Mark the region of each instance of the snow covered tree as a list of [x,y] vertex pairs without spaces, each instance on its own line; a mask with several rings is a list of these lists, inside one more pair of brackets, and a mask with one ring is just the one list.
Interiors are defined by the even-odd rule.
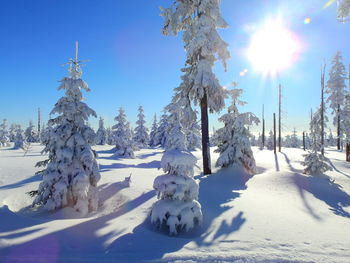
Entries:
[[99,128],[96,133],[95,143],[98,145],[105,145],[107,142],[107,132],[104,126],[104,121],[101,116],[99,122]]
[[344,142],[346,146],[346,161],[350,161],[350,95],[347,95],[345,100],[345,104],[344,109],[342,112],[341,123],[342,128],[344,132]]
[[186,139],[179,117],[178,111],[173,118],[178,120],[175,124],[175,121],[169,131],[169,135],[167,138],[167,148],[161,160],[161,166],[166,174],[157,177],[154,181],[153,188],[157,191],[159,200],[153,205],[151,212],[151,222],[159,228],[164,227],[168,227],[170,235],[176,235],[182,230],[189,231],[197,224],[202,223],[202,216],[201,207],[198,201],[199,186],[193,177],[194,173],[194,167],[197,161],[196,157],[187,150]]
[[138,119],[136,122],[137,125],[135,129],[134,130],[134,141],[137,145],[139,148],[143,148],[147,147],[149,143],[149,139],[148,130],[146,126],[145,125],[146,122],[145,119],[144,111],[142,106],[140,106],[138,110],[139,111],[138,115]]
[[154,115],[154,119],[151,130],[150,135],[149,145],[152,147],[158,146],[160,143],[160,142],[156,135],[157,135],[158,126],[156,114]]
[[270,129],[269,136],[267,139],[266,144],[265,144],[268,150],[274,150],[274,135],[272,131],[272,129],[271,131]]
[[338,19],[343,22],[348,20],[347,18],[350,12],[350,0],[338,0]]
[[[336,146],[336,141],[331,130],[329,130],[329,133],[327,138],[327,142],[328,146]],[[346,132],[345,129],[344,131]]]
[[297,135],[297,132],[295,128],[293,129],[293,133],[290,138],[290,146],[288,147],[295,148],[300,148],[301,143]]
[[237,105],[246,105],[246,102],[240,100],[239,98],[244,90],[241,89],[234,89],[229,92],[232,99],[232,103],[228,110],[229,111],[218,119],[224,123],[224,127],[217,131],[219,144],[216,150],[220,155],[216,163],[216,167],[227,167],[231,165],[242,167],[249,173],[254,174],[256,171],[256,166],[249,138],[250,134],[247,126],[254,124],[258,124],[260,121],[252,112],[239,113]]
[[32,121],[30,121],[28,126],[25,131],[25,137],[27,142],[31,143],[38,142],[38,135],[34,125]]
[[10,144],[10,136],[7,126],[7,120],[5,119],[3,119],[3,121],[0,125],[0,147],[8,147]]
[[312,175],[321,175],[325,172],[332,169],[329,164],[329,160],[321,153],[324,146],[322,145],[321,140],[322,129],[321,128],[321,111],[319,108],[315,113],[310,123],[311,147],[309,153],[304,155],[304,160],[303,165],[305,166],[304,173]]
[[68,206],[83,214],[97,209],[98,205],[98,197],[97,184],[100,179],[99,169],[96,159],[96,153],[90,148],[95,136],[94,132],[87,124],[89,116],[97,117],[95,112],[84,103],[82,102],[83,98],[81,90],[90,91],[87,84],[81,78],[82,72],[81,67],[76,55],[75,59],[70,59],[69,76],[62,79],[59,88],[65,90],[65,96],[59,99],[50,113],[58,116],[48,121],[52,127],[48,139],[45,143],[44,153],[48,153],[48,159],[37,163],[37,167],[46,167],[43,171],[37,172],[42,176],[43,180],[40,184],[33,205],[38,205],[49,211]]
[[110,145],[115,145],[116,143],[114,139],[114,135],[113,131],[109,126],[106,130],[107,144]]
[[14,123],[13,122],[10,126],[9,131],[9,138],[10,142],[14,142],[16,135],[16,133],[18,125]]
[[125,112],[123,108],[119,108],[119,113],[117,117],[115,117],[115,121],[118,123],[112,127],[113,139],[115,143],[116,146],[114,155],[129,158],[134,158],[134,150],[133,146],[132,133],[129,122],[127,121]]
[[23,148],[25,142],[25,138],[23,128],[22,130],[21,125],[16,125],[15,135],[14,139],[13,143],[14,141],[14,147],[12,148],[16,149],[20,149]]
[[220,14],[219,0],[192,1],[174,0],[171,8],[161,8],[164,21],[163,34],[167,35],[171,34],[176,35],[183,30],[183,40],[185,49],[187,53],[186,66],[181,71],[185,73],[181,76],[182,82],[178,88],[181,92],[183,97],[187,96],[189,100],[200,106],[201,112],[202,149],[204,174],[211,174],[210,162],[209,139],[208,108],[210,112],[219,112],[224,106],[224,102],[225,94],[224,90],[213,72],[214,63],[218,60],[222,60],[226,70],[226,61],[229,59],[230,55],[227,49],[228,45],[222,40],[217,31],[218,28],[225,28],[228,26]]
[[196,122],[192,122],[189,127],[190,128],[185,129],[186,138],[188,143],[188,150],[190,151],[194,151],[197,149],[201,149],[201,130],[200,125]]
[[341,142],[342,132],[340,122],[341,124],[341,117],[342,113],[341,112],[344,106],[345,98],[346,90],[345,92],[346,86],[345,81],[347,77],[345,67],[342,62],[342,56],[340,52],[337,52],[332,61],[332,65],[331,69],[329,73],[329,79],[327,83],[327,87],[326,92],[329,96],[326,101],[330,103],[330,108],[332,109],[332,113],[334,116],[333,124],[337,127],[337,147],[339,151],[341,147]]
[[155,141],[159,141],[161,146],[164,147],[165,147],[167,135],[168,128],[169,124],[168,120],[168,116],[166,113],[166,111],[165,110],[163,115],[162,115],[160,120],[159,123],[156,135],[155,136]]

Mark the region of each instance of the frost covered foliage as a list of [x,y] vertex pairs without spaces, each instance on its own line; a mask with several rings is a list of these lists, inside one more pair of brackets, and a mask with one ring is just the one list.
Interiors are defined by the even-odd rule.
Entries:
[[96,133],[95,143],[98,145],[105,145],[107,142],[107,132],[104,126],[104,122],[102,118],[100,117],[99,123],[99,127]]
[[219,0],[193,0],[189,1],[175,0],[170,8],[161,8],[161,14],[164,18],[163,35],[176,35],[182,31],[184,46],[187,53],[186,67],[182,69],[183,74],[181,78],[182,82],[177,89],[197,105],[199,105],[202,98],[207,94],[208,105],[210,112],[216,112],[220,110],[224,107],[224,103],[225,93],[214,73],[212,69],[216,60],[222,60],[226,70],[226,61],[229,59],[230,55],[227,49],[228,45],[222,40],[217,31],[218,28],[225,28],[228,26],[220,14]]
[[156,135],[155,136],[155,141],[159,142],[162,147],[164,147],[166,142],[168,128],[169,124],[168,120],[168,116],[165,111],[163,115],[162,115],[160,120],[159,123]]
[[87,124],[89,116],[97,117],[95,112],[84,103],[81,90],[90,91],[87,84],[81,78],[82,72],[78,60],[70,60],[69,76],[62,79],[59,88],[65,90],[65,96],[59,99],[50,113],[58,116],[48,121],[52,127],[45,143],[44,153],[48,153],[48,159],[37,163],[37,167],[46,166],[44,170],[38,173],[43,176],[43,181],[39,184],[38,194],[35,199],[33,205],[38,205],[49,211],[68,206],[83,214],[97,209],[98,205],[98,197],[97,184],[100,179],[99,169],[96,160],[96,153],[90,148],[95,136],[94,132]]
[[5,119],[3,119],[3,121],[0,125],[0,147],[5,147],[9,146],[10,141],[9,132],[7,126],[7,120]]
[[321,143],[321,111],[320,109],[315,112],[310,123],[310,129],[311,143],[310,150],[308,154],[304,155],[304,160],[303,165],[305,166],[304,173],[314,175],[320,175],[327,171],[332,169],[329,164],[329,160],[321,154],[321,152],[324,146]]
[[113,139],[116,145],[115,150],[116,150],[114,155],[129,158],[134,158],[133,143],[132,136],[132,132],[130,128],[130,125],[126,118],[125,112],[123,108],[119,108],[119,113],[117,117],[115,117],[115,121],[118,123],[112,127],[113,131],[112,133],[113,135]]
[[345,104],[344,108],[342,112],[341,122],[341,126],[344,132],[344,140],[346,144],[350,144],[350,95],[347,95],[345,99]]
[[158,136],[157,137],[158,126],[156,114],[155,113],[154,119],[151,130],[150,135],[149,145],[152,147],[158,146],[160,143]]
[[134,141],[137,145],[139,148],[143,148],[147,147],[149,143],[149,139],[148,130],[146,126],[145,125],[146,122],[145,119],[144,111],[142,106],[140,106],[138,110],[139,111],[138,115],[138,119],[136,122],[137,125],[134,131]]
[[16,134],[16,132],[18,125],[14,123],[13,122],[10,126],[9,131],[9,138],[10,142],[14,142]]
[[342,112],[344,105],[345,101],[346,87],[345,81],[347,77],[346,74],[346,70],[344,65],[342,62],[342,56],[340,52],[337,52],[332,61],[332,65],[331,69],[329,73],[329,79],[327,83],[326,91],[325,92],[329,95],[327,99],[327,103],[329,103],[329,107],[332,109],[332,113],[334,116],[333,123],[338,129],[338,136],[341,137],[342,131],[340,126]]
[[110,145],[115,145],[116,143],[114,139],[113,131],[109,126],[106,130],[107,144]]
[[194,151],[197,149],[201,149],[201,129],[200,125],[196,122],[192,122],[186,130],[186,137],[188,144],[188,150],[190,151]]
[[32,121],[30,121],[28,126],[25,131],[25,137],[27,142],[31,143],[38,142],[39,140],[37,132],[34,125]]
[[23,148],[25,142],[25,138],[23,128],[22,130],[21,125],[16,125],[14,140],[14,149],[19,149]]
[[232,98],[232,105],[228,108],[228,112],[219,118],[219,121],[223,122],[224,127],[217,131],[218,141],[219,142],[218,147],[215,151],[221,154],[220,155],[216,163],[216,167],[226,167],[233,165],[243,167],[247,172],[252,174],[256,172],[256,166],[250,142],[250,134],[247,126],[254,124],[258,124],[260,121],[252,112],[243,113],[239,113],[237,106],[247,104],[239,99],[243,91],[240,88],[229,91]]
[[301,144],[301,142],[297,135],[297,132],[294,128],[292,135],[287,135],[285,138],[284,145],[285,147],[294,148],[300,148]]
[[170,235],[176,235],[182,230],[189,231],[197,224],[202,223],[202,216],[201,207],[198,201],[199,186],[193,177],[194,173],[194,167],[197,161],[196,157],[187,151],[186,138],[179,120],[176,125],[173,125],[169,132],[168,142],[169,141],[168,147],[161,160],[161,166],[166,174],[156,177],[153,185],[158,194],[158,201],[153,205],[151,213],[151,222],[159,228],[164,227],[168,227]]
[[345,21],[348,16],[350,12],[350,0],[338,0],[338,19],[342,20],[340,21]]

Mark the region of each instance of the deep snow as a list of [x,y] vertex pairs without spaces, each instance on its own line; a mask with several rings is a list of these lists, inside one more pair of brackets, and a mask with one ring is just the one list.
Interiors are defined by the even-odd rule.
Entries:
[[[34,175],[36,169],[33,164],[45,158],[39,154],[43,147],[34,143],[25,157],[22,150],[0,149],[0,262],[8,263],[21,262],[29,263],[52,262],[263,262],[350,262],[350,164],[343,161],[345,155],[332,149],[327,149],[327,157],[331,160],[334,170],[326,173],[335,181],[329,181],[323,178],[315,178],[301,174],[303,168],[300,163],[303,159],[301,149],[285,149],[275,157],[272,151],[253,149],[259,173],[251,177],[234,167],[215,171],[211,176],[200,176],[198,167],[195,178],[199,180],[199,199],[204,217],[202,227],[176,237],[169,237],[165,231],[159,232],[150,224],[148,215],[151,206],[156,200],[156,194],[152,187],[154,178],[164,173],[159,169],[162,149],[146,149],[135,152],[136,159],[114,159],[112,146],[96,146],[99,156],[100,171],[102,177],[98,185],[101,201],[98,211],[82,218],[72,209],[66,208],[53,214],[28,209],[33,199],[24,193],[37,188],[41,178]],[[122,181],[132,173],[130,188]],[[212,152],[212,161],[214,166],[218,155]],[[198,158],[202,154],[198,151],[194,153]],[[201,168],[201,160],[197,163]]]

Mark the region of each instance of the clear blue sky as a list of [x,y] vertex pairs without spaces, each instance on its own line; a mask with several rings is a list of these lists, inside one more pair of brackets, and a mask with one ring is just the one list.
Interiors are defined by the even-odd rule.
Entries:
[[[58,80],[67,75],[66,68],[61,65],[74,55],[74,43],[77,39],[80,44],[80,58],[90,60],[84,69],[83,77],[93,91],[85,95],[89,106],[105,119],[107,126],[112,125],[118,108],[123,105],[131,122],[135,122],[138,105],[143,105],[149,125],[155,112],[159,115],[164,106],[169,102],[173,93],[172,89],[180,83],[180,68],[184,66],[185,54],[181,37],[168,37],[161,35],[162,19],[159,15],[159,5],[169,6],[170,0],[125,1],[113,0],[5,0],[1,2],[0,17],[0,70],[1,81],[0,118],[6,118],[11,122],[26,124],[30,120],[36,121],[37,108],[41,107],[45,121],[54,104],[62,95],[62,91],[57,91]],[[307,129],[310,109],[319,105],[320,65],[324,58],[328,63],[337,50],[342,51],[345,64],[350,63],[350,23],[342,24],[336,21],[335,5],[325,9],[321,8],[328,1],[314,0],[303,1],[261,0],[240,1],[222,0],[222,14],[231,27],[220,31],[222,38],[228,43],[232,58],[228,64],[228,71],[224,72],[220,63],[214,68],[222,86],[236,80],[245,91],[244,98],[248,103],[244,110],[252,111],[260,116],[262,103],[266,105],[266,114],[269,119],[277,108],[277,79],[265,79],[258,73],[253,71],[242,50],[248,46],[251,34],[246,27],[257,26],[270,17],[281,15],[291,30],[295,32],[303,43],[304,49],[298,61],[289,69],[281,73],[279,77],[284,89],[285,133],[295,128],[299,131]],[[217,120],[218,115],[211,115],[211,127],[218,125]],[[240,77],[239,72],[245,68],[249,70],[247,75]],[[303,24],[306,17],[311,18],[311,23]],[[98,120],[90,120],[94,127]],[[270,120],[266,125],[270,128]]]

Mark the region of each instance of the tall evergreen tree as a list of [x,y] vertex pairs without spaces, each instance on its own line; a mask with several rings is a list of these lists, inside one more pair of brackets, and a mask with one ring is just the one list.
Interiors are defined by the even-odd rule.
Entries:
[[134,141],[137,145],[139,148],[143,148],[147,147],[149,143],[149,139],[148,130],[146,126],[145,125],[146,123],[145,118],[144,111],[142,106],[140,106],[138,110],[139,111],[138,115],[138,119],[136,122],[137,125],[135,129],[134,130]]
[[99,122],[99,127],[96,133],[95,143],[98,145],[105,145],[107,142],[107,132],[104,126],[104,121],[101,116]]
[[171,8],[162,8],[161,14],[164,18],[163,34],[167,35],[171,34],[176,35],[183,30],[183,39],[185,50],[187,51],[186,66],[182,70],[183,74],[181,83],[178,89],[181,90],[182,97],[187,97],[191,101],[200,106],[201,112],[202,146],[203,166],[204,174],[211,174],[209,143],[209,135],[208,112],[217,112],[224,107],[225,92],[213,72],[213,68],[215,61],[222,60],[226,70],[226,61],[229,59],[230,55],[227,49],[228,45],[222,40],[217,31],[218,28],[225,28],[228,26],[220,14],[219,0],[189,1],[175,0]]
[[329,79],[327,83],[326,93],[330,95],[329,96],[326,101],[330,103],[330,108],[332,109],[332,113],[334,116],[333,124],[337,127],[337,145],[339,151],[341,147],[341,142],[342,132],[340,122],[341,124],[341,119],[342,111],[344,106],[345,98],[346,90],[345,92],[346,86],[345,81],[347,77],[345,67],[342,61],[342,56],[340,52],[337,52],[332,61],[332,65],[331,69],[329,73]]
[[166,110],[164,110],[164,112],[160,119],[156,135],[155,136],[155,141],[158,141],[162,147],[166,147],[165,146],[167,135],[168,128],[169,124],[168,120],[168,116],[166,112]]
[[39,186],[38,192],[33,204],[41,206],[47,210],[53,210],[68,206],[83,214],[97,209],[98,205],[98,198],[97,183],[100,179],[99,169],[96,159],[96,153],[90,148],[95,136],[94,132],[87,124],[89,116],[97,117],[95,112],[84,103],[82,102],[83,98],[81,90],[90,91],[87,84],[81,78],[82,70],[76,54],[75,59],[69,59],[69,76],[62,79],[59,88],[65,90],[65,96],[59,99],[50,113],[58,116],[48,121],[52,128],[45,144],[44,153],[48,153],[48,159],[37,163],[37,167],[46,166],[44,170],[39,172],[43,179]]
[[120,156],[128,158],[134,158],[133,146],[132,133],[129,122],[127,121],[125,112],[123,108],[119,108],[119,113],[117,117],[115,117],[116,125],[112,126],[113,132],[113,139],[115,142],[116,147],[115,148],[115,156]]
[[240,100],[239,98],[244,90],[238,89],[230,90],[230,95],[232,98],[232,104],[228,109],[228,113],[221,116],[219,120],[224,123],[224,127],[217,131],[219,144],[216,152],[221,153],[216,163],[216,166],[221,167],[226,167],[230,165],[235,165],[244,168],[247,172],[252,174],[256,172],[255,160],[251,148],[250,139],[249,141],[250,134],[247,126],[254,124],[258,124],[260,121],[252,112],[239,113],[237,105],[246,105],[246,102]]
[[158,125],[156,114],[154,116],[154,120],[152,126],[150,134],[150,138],[149,145],[152,147],[158,146],[160,143],[160,141],[157,135]]

